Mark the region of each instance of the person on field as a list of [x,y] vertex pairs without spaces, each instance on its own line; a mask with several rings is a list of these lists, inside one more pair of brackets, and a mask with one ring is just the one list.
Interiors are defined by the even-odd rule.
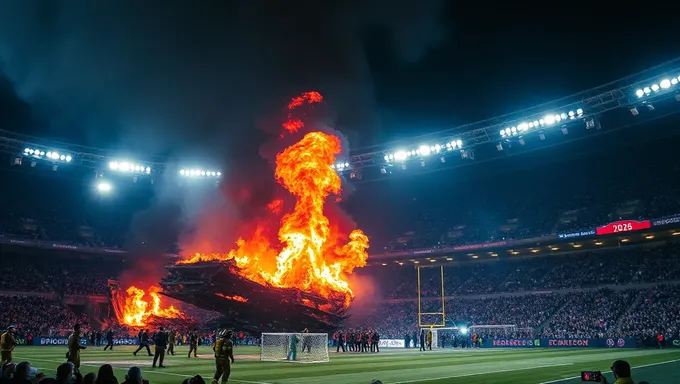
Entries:
[[106,336],[107,344],[104,349],[105,350],[109,349],[111,350],[113,349],[114,341],[114,334],[111,328],[110,327],[106,333]]
[[144,348],[146,348],[146,350],[148,354],[148,356],[152,356],[149,345],[150,345],[151,341],[150,335],[149,334],[148,329],[146,330],[140,331],[139,336],[139,343],[140,343],[138,348],[132,355],[136,356],[138,352]]
[[176,335],[177,334],[175,330],[169,330],[167,338],[168,344],[167,354],[175,355],[174,348],[175,343]]
[[214,346],[216,365],[216,372],[213,379],[213,383],[217,384],[221,377],[221,383],[227,383],[230,375],[230,364],[234,364],[233,349],[233,343],[231,339],[232,335],[232,331],[223,330],[219,333],[219,337],[216,341]]
[[12,353],[16,344],[16,340],[14,336],[15,329],[15,325],[10,325],[5,333],[4,332],[0,338],[0,355],[1,353],[0,362],[0,366],[4,366],[4,364],[12,362]]
[[189,340],[189,348],[188,357],[191,357],[192,351],[195,358],[197,356],[198,341],[198,337],[196,331],[195,330],[194,332],[190,333]]
[[167,347],[168,342],[167,338],[167,334],[164,332],[163,327],[160,327],[158,332],[154,335],[155,352],[152,367],[156,367],[158,361],[158,368],[166,368],[163,364],[165,355],[165,350]]
[[75,324],[74,329],[72,333],[68,339],[68,344],[67,361],[73,364],[75,372],[79,372],[80,364],[80,351],[86,349],[86,347],[81,345],[80,341],[81,337],[81,324]]

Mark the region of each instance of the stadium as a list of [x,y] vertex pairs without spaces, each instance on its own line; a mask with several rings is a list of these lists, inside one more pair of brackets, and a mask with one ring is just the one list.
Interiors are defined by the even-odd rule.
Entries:
[[[0,119],[2,198],[0,202],[0,317],[3,383],[47,383],[67,360],[77,370],[58,380],[84,384],[89,373],[99,374],[98,384],[169,383],[205,384],[226,364],[229,382],[251,384],[331,383],[442,384],[463,382],[525,384],[571,383],[622,379],[621,360],[635,381],[680,382],[680,162],[677,158],[680,116],[680,58],[676,58],[572,95],[494,117],[361,147],[329,122],[334,99],[318,89],[287,93],[264,145],[246,149],[266,159],[266,173],[246,163],[224,166],[217,160],[182,159],[93,146],[25,132]],[[31,364],[22,382],[19,361]],[[109,367],[115,378],[103,383]]]

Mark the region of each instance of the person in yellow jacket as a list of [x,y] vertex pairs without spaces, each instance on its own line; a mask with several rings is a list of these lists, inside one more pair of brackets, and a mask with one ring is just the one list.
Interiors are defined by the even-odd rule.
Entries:
[[1,359],[0,366],[1,366],[12,361],[12,352],[16,344],[16,340],[14,336],[15,327],[14,325],[10,325],[7,330],[7,331],[3,333],[0,339],[0,355],[1,353],[0,361]]
[[80,350],[87,348],[80,344],[81,332],[81,324],[75,324],[73,333],[68,337],[68,346],[67,361],[73,364],[76,372],[79,372],[80,362]]
[[221,383],[227,383],[230,375],[230,363],[234,363],[233,350],[232,331],[223,330],[219,333],[219,337],[216,342],[214,347],[216,363],[216,372],[213,379],[213,383],[217,383],[221,379]]
[[432,337],[433,339],[432,329],[429,329],[427,333],[427,344],[428,350],[432,351]]

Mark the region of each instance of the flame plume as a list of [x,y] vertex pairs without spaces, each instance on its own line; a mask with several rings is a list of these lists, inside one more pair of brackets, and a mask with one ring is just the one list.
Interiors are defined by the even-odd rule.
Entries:
[[[346,278],[356,268],[365,266],[367,258],[368,238],[361,230],[353,230],[349,235],[349,241],[344,244],[337,244],[341,235],[324,214],[324,204],[329,195],[339,195],[341,191],[341,178],[331,167],[342,148],[339,137],[320,132],[312,132],[306,134],[301,140],[285,149],[276,156],[275,178],[297,199],[294,209],[281,217],[278,238],[282,245],[280,251],[273,248],[264,234],[266,228],[259,227],[248,241],[242,238],[237,241],[238,248],[226,254],[197,254],[192,258],[179,263],[217,260],[224,261],[233,260],[238,268],[237,273],[255,282],[280,288],[293,288],[317,294],[326,298],[341,299],[344,309],[350,304],[354,294]],[[321,94],[310,92],[292,100],[288,109],[293,109],[305,103],[321,102]],[[271,211],[281,210],[280,202],[268,206]]]
[[130,286],[126,291],[125,298],[119,297],[120,308],[121,314],[117,313],[119,322],[126,325],[135,327],[147,325],[153,317],[168,318],[170,319],[183,318],[184,314],[179,310],[171,305],[165,309],[159,294],[162,290],[159,286],[151,286],[147,292],[134,286]]

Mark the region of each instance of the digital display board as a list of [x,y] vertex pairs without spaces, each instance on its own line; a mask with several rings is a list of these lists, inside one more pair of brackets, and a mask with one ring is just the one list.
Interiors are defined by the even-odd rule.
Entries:
[[639,221],[633,220],[622,220],[620,221],[613,222],[604,226],[596,228],[597,235],[602,235],[615,234],[625,232],[629,232],[647,229],[651,228],[651,222],[648,220]]

